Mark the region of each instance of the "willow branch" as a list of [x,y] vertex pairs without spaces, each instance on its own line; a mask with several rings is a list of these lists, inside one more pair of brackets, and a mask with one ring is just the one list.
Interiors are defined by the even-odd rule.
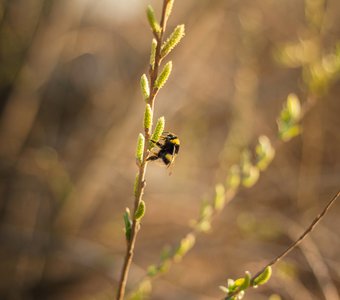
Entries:
[[[127,280],[133,256],[137,236],[139,228],[139,221],[135,217],[135,213],[137,210],[142,199],[145,187],[145,177],[147,165],[147,159],[149,152],[149,148],[148,150],[151,134],[151,128],[144,128],[145,140],[143,154],[143,160],[139,166],[137,188],[136,192],[133,212],[132,216],[131,237],[127,242],[127,247],[118,287],[116,300],[123,300],[124,298]],[[149,73],[150,77],[150,96],[147,102],[150,104],[152,111],[154,106],[154,102],[158,89],[155,85],[156,80],[158,76],[160,61],[161,63],[161,47],[166,24],[166,20],[165,16],[167,4],[169,3],[169,0],[164,0],[163,4],[161,20],[160,24],[161,30],[159,34],[154,33],[157,43],[154,68],[150,67]]]
[[[255,280],[259,275],[263,273],[266,268],[273,266],[286,256],[300,244],[313,230],[323,218],[330,209],[340,195],[340,191],[338,191],[333,198],[329,201],[320,214],[316,216],[312,222],[308,227],[301,235],[298,239],[297,239],[287,248],[285,250],[266,265],[257,273],[251,278],[251,285],[249,286],[252,286]],[[227,299],[230,299],[232,297],[237,295],[240,291],[239,289],[227,295]]]
[[313,230],[317,225],[323,218],[340,195],[340,191],[338,191],[338,192],[327,204],[319,215],[315,217],[315,218],[307,229],[303,232],[299,238],[295,241],[285,250],[266,265],[262,270],[257,273],[254,277],[256,277],[264,271],[267,267],[272,266],[275,264],[287,255],[299,245]]

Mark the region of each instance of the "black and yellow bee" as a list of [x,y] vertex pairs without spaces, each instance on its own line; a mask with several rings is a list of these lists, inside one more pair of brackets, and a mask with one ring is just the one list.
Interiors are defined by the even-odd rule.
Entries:
[[151,141],[156,145],[152,150],[156,149],[155,150],[155,151],[156,152],[152,151],[152,155],[147,158],[148,161],[154,161],[159,159],[168,167],[166,168],[170,167],[179,151],[180,146],[180,142],[178,137],[174,134],[169,132],[163,132],[162,136],[160,138],[159,142]]

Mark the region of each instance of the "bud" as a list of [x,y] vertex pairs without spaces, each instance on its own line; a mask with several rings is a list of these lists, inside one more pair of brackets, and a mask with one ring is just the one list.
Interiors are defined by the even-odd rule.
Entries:
[[155,65],[155,57],[156,53],[157,43],[156,39],[154,39],[153,38],[151,47],[150,60],[150,65],[152,70],[154,69]]
[[148,80],[146,75],[144,73],[141,77],[140,84],[143,97],[145,101],[148,101],[150,94],[150,90]]
[[165,119],[164,116],[163,116],[158,119],[158,120],[151,138],[151,148],[154,144],[154,143],[158,142],[164,130],[165,123]]
[[270,278],[272,274],[272,270],[271,266],[267,266],[264,271],[253,280],[253,284],[251,285],[255,286],[262,285],[266,283]]
[[131,238],[131,234],[132,222],[130,216],[130,211],[127,207],[126,210],[123,216],[124,218],[125,228],[125,232],[126,240],[129,242]]
[[138,221],[140,221],[143,216],[144,216],[146,208],[145,202],[142,200],[141,200],[135,213],[135,219]]
[[165,21],[164,23],[166,24],[168,19],[171,14],[174,2],[174,0],[168,0],[168,1],[165,12]]
[[185,27],[182,23],[182,25],[178,25],[174,30],[170,36],[163,45],[161,51],[161,57],[163,58],[171,52],[184,36],[185,34]]
[[156,19],[154,11],[151,5],[148,5],[147,10],[147,17],[150,25],[153,31],[153,32],[157,34],[161,32],[161,28],[159,24]]
[[136,160],[140,166],[143,160],[143,156],[144,148],[145,139],[143,135],[143,134],[140,133],[138,137],[137,145],[136,150]]
[[300,102],[298,98],[295,94],[289,94],[287,98],[287,108],[289,113],[292,120],[297,121],[299,120],[301,112],[301,106]]
[[164,67],[162,71],[156,80],[155,85],[156,88],[158,89],[162,88],[168,79],[170,75],[172,68],[172,63],[170,60]]
[[223,185],[221,184],[219,184],[215,186],[215,194],[214,203],[214,207],[217,211],[221,211],[223,208],[225,204],[225,189]]
[[148,103],[145,108],[144,119],[144,126],[145,130],[149,130],[150,129],[152,125],[152,121],[153,113],[150,105]]

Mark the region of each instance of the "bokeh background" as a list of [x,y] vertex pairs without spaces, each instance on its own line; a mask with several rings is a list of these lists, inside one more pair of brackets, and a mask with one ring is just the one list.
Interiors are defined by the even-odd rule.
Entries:
[[[126,207],[133,204],[133,183],[137,169],[134,156],[137,135],[141,131],[144,105],[139,88],[139,78],[147,69],[152,35],[145,17],[146,0],[1,0],[0,5],[0,205],[0,299],[113,299],[125,249],[122,215]],[[181,138],[181,150],[170,176],[165,168],[153,163],[148,166],[145,198],[147,210],[138,239],[128,285],[129,292],[135,288],[150,264],[157,263],[164,245],[175,246],[190,230],[190,220],[197,218],[203,200],[213,197],[216,182],[223,182],[231,165],[238,162],[242,150],[247,147],[253,148],[259,135],[265,134],[273,140],[277,135],[276,119],[288,94],[296,93],[304,103],[311,94],[301,66],[324,54],[331,53],[340,37],[340,4],[338,0],[223,0],[187,0],[176,2],[168,29],[184,22],[186,26],[186,37],[170,56],[174,65],[171,77],[156,99],[155,117],[166,116],[166,130],[174,132]],[[331,85],[317,96],[318,100],[303,118],[303,134],[278,148],[274,160],[253,188],[241,190],[214,222],[210,233],[200,235],[195,246],[181,262],[172,266],[168,273],[154,280],[151,299],[219,299],[224,295],[217,288],[231,278],[241,277],[247,269],[254,274],[295,239],[340,187],[340,83],[335,75]],[[249,292],[246,299],[340,299],[340,206],[337,202],[328,215],[304,243],[275,268],[273,277],[267,285]],[[163,1],[153,1],[152,5],[158,13]]]

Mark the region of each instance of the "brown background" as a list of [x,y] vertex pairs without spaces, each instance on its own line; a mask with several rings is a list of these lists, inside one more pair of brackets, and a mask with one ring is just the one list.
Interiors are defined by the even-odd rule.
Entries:
[[[116,286],[125,249],[122,215],[126,206],[133,206],[132,187],[136,171],[134,155],[137,134],[142,130],[143,101],[139,89],[139,77],[146,72],[152,35],[145,18],[146,1],[90,0],[2,0],[0,4],[1,67],[0,72],[1,97],[0,108],[0,205],[1,237],[0,258],[0,299],[111,299]],[[174,132],[181,138],[181,150],[170,177],[166,168],[151,163],[148,168],[146,194],[147,212],[139,235],[128,287],[133,288],[149,264],[158,262],[160,253],[165,245],[175,246],[189,230],[189,221],[197,216],[202,200],[212,198],[216,182],[224,182],[228,168],[238,161],[241,149],[254,146],[261,133],[273,138],[277,135],[276,118],[288,94],[294,92],[305,102],[308,92],[302,79],[301,68],[284,66],[277,58],[284,45],[313,37],[313,30],[305,16],[305,3],[301,0],[222,1],[188,0],[176,1],[169,29],[180,23],[186,23],[186,37],[171,55],[174,64],[172,76],[157,98],[155,117],[166,116],[166,130]],[[303,120],[304,134],[279,147],[273,162],[254,188],[242,190],[215,221],[211,233],[199,236],[196,246],[181,263],[173,266],[168,274],[154,281],[151,299],[220,299],[223,295],[217,287],[226,283],[227,278],[236,278],[248,270],[254,273],[298,236],[340,186],[340,123],[339,80],[335,82]],[[340,204],[336,204],[308,240],[275,268],[272,280],[266,286],[248,292],[247,299],[266,299],[274,293],[285,299],[340,299],[340,251],[339,220]],[[309,2],[326,9],[321,34],[321,47],[325,53],[332,50],[340,36],[340,3],[336,0]],[[152,1],[156,11],[160,11],[161,1]]]

